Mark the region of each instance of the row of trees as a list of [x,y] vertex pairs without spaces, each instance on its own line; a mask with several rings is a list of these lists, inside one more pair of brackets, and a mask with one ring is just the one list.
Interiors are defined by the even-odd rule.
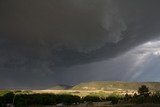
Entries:
[[15,107],[28,107],[30,105],[54,105],[60,103],[62,103],[66,105],[70,105],[74,103],[75,103],[75,104],[80,102],[81,100],[82,99],[78,96],[66,94],[57,95],[53,94],[18,94],[16,95],[12,92],[6,94],[2,97],[1,98],[1,105],[2,107],[7,104],[14,104]]
[[120,98],[121,97],[113,96],[114,95],[110,96],[106,97],[107,98],[102,98],[98,96],[93,96],[89,95],[81,98],[81,97],[75,95],[65,94],[16,94],[16,95],[12,92],[10,92],[6,94],[2,97],[0,97],[0,105],[1,103],[0,107],[4,107],[4,105],[9,104],[14,104],[15,107],[27,107],[31,105],[55,105],[61,103],[63,103],[65,105],[77,104],[87,102],[95,102],[108,101],[112,101],[113,104],[116,104]]

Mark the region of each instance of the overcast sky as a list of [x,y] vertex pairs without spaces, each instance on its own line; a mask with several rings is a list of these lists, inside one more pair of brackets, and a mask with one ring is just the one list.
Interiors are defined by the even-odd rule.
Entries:
[[0,88],[43,88],[51,86],[55,84],[77,84],[81,82],[102,80],[113,81],[160,81],[160,75],[159,71],[160,67],[160,13],[160,0],[0,0]]

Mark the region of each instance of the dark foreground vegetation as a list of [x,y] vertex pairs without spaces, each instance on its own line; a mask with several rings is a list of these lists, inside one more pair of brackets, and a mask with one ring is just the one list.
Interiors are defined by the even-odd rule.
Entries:
[[36,105],[55,105],[59,104],[68,105],[77,105],[81,103],[83,103],[90,102],[88,103],[97,102],[111,102],[111,104],[144,104],[148,103],[152,104],[152,103],[156,104],[160,104],[160,92],[150,93],[148,86],[142,85],[134,95],[130,95],[126,94],[125,96],[115,95],[111,95],[106,97],[92,96],[86,96],[81,98],[81,97],[75,95],[65,94],[36,94],[31,92],[25,91],[0,91],[0,107],[6,107],[7,104],[11,104],[15,106],[16,107],[26,107]]

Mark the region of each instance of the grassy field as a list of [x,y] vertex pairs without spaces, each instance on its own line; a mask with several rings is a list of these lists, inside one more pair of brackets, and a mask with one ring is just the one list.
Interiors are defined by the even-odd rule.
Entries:
[[126,90],[128,91],[124,90],[115,90],[111,91],[97,90],[32,90],[33,93],[47,93],[62,94],[66,94],[77,95],[81,97],[83,97],[89,95],[102,97],[106,97],[110,95],[119,95],[123,96],[127,93],[131,95],[134,95],[132,94],[137,93],[137,90]]
[[[77,95],[81,97],[83,97],[89,95],[102,96],[103,97],[104,96],[105,97],[112,94],[118,94],[123,95],[126,93],[122,91],[117,92],[119,91],[114,92],[116,91],[109,91],[95,90],[89,90],[91,91],[87,90],[32,90],[32,92],[37,93],[47,93],[62,94],[68,94]],[[132,93],[132,92],[133,91],[129,92]]]

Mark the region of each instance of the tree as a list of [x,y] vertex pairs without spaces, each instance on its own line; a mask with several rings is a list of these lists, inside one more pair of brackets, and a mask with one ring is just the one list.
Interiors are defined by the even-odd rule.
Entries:
[[90,102],[98,102],[102,100],[97,96],[92,96],[88,95],[84,97],[83,100],[83,101]]
[[138,92],[140,96],[144,96],[145,97],[149,96],[149,93],[150,95],[149,88],[145,85],[141,85],[143,86],[139,87]]

